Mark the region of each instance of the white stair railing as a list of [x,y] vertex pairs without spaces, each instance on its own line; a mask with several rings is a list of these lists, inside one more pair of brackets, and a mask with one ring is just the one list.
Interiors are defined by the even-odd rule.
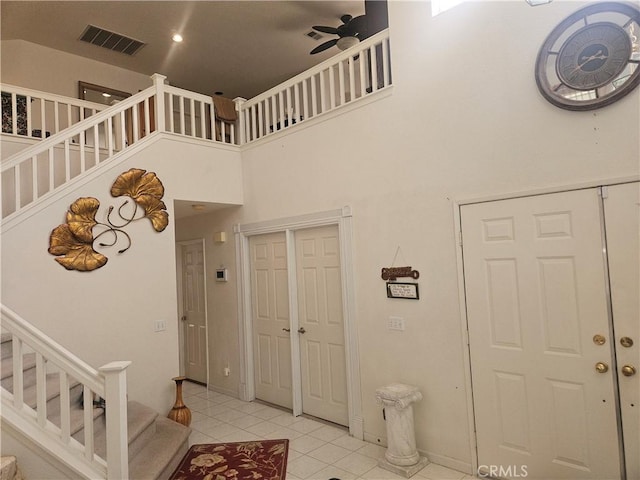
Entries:
[[165,77],[156,73],[152,77],[154,82],[153,86],[132,96],[21,151],[3,161],[1,173],[2,179],[2,216],[6,223],[27,207],[54,194],[57,189],[109,159],[158,132],[166,132],[217,143],[237,144],[239,140],[234,127],[216,119],[214,104],[211,97],[165,85]]
[[55,134],[107,108],[109,106],[100,104],[29,89],[19,87],[3,83],[0,87],[2,100],[2,133],[22,137],[28,137],[34,139],[41,139]]
[[[128,478],[127,408],[126,385],[126,369],[131,362],[126,361],[110,363],[96,370],[55,342],[7,307],[1,305],[2,332],[10,335],[13,365],[13,383],[11,391],[2,386],[2,418],[33,441],[87,478],[121,480]],[[94,395],[106,400],[106,439],[107,449],[106,460],[95,454],[93,424],[94,420],[93,403]],[[81,387],[81,395],[84,400],[83,426],[85,439],[82,443],[73,438],[71,428],[72,405],[75,401],[70,396],[70,390],[78,383]],[[36,408],[25,403],[24,368],[25,353],[33,353],[35,357],[36,381]],[[55,388],[51,386],[57,374],[59,385],[59,413],[55,407],[48,413],[48,400],[55,397]],[[55,423],[50,420],[55,416]]]
[[388,87],[392,84],[390,63],[389,32],[384,30],[354,46],[256,97],[242,103],[240,107],[240,117],[242,144],[248,143],[278,132],[315,117],[328,113]]

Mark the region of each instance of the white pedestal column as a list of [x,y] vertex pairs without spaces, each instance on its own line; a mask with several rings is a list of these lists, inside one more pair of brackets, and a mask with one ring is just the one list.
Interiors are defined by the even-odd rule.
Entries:
[[429,463],[428,458],[419,456],[416,447],[412,403],[422,400],[422,395],[415,386],[395,383],[375,390],[377,403],[382,404],[385,412],[387,436],[387,450],[384,457],[379,460],[379,467],[409,478]]

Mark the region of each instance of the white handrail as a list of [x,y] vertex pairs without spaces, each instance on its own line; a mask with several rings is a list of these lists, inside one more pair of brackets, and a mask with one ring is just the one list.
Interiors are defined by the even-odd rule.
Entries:
[[[2,397],[3,417],[41,446],[65,461],[69,466],[89,477],[112,480],[128,479],[126,369],[131,362],[114,362],[104,366],[98,371],[48,337],[9,308],[1,304],[2,329],[12,335],[13,363],[13,385],[12,392],[2,387]],[[70,408],[69,388],[76,382],[82,385],[84,398],[89,400],[85,404],[84,427],[84,445],[73,438],[70,432]],[[104,398],[107,408],[106,424],[107,446],[107,459],[102,459],[94,451],[92,400],[94,394]],[[36,391],[37,403],[35,409],[24,403],[23,368],[23,356],[26,348],[36,354]],[[47,416],[47,373],[53,371],[58,372],[60,385],[60,427],[56,426]]]

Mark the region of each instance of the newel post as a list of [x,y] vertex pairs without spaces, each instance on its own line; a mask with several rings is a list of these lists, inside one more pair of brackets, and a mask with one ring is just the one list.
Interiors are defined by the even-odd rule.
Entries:
[[156,73],[151,76],[156,90],[156,125],[157,131],[161,132],[165,132],[165,92],[164,88],[165,84],[166,76]]
[[241,97],[237,97],[232,101],[234,101],[236,110],[238,113],[238,130],[240,138],[239,144],[243,146],[246,142],[245,119],[244,111],[242,107],[247,100],[247,99]]
[[129,479],[128,463],[127,403],[126,368],[132,363],[128,361],[117,361],[106,364],[98,369],[105,378],[105,398],[107,469],[107,480],[113,480]]

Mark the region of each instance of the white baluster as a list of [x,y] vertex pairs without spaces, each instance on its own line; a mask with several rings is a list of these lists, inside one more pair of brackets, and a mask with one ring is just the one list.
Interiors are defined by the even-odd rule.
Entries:
[[15,408],[22,411],[23,405],[23,391],[24,387],[23,372],[23,343],[19,338],[14,335],[12,337],[13,371],[13,403]]
[[41,428],[45,428],[47,417],[47,403],[46,380],[46,365],[45,360],[40,352],[36,352],[36,397],[37,419],[37,423]]
[[307,119],[309,118],[309,107],[308,86],[308,79],[304,79],[302,83],[302,92],[303,112],[304,118]]
[[55,157],[54,148],[50,147],[48,150],[47,161],[48,159],[49,175],[49,188],[48,192],[54,191],[55,185]]
[[126,376],[126,369],[132,362],[126,361],[108,363],[98,369],[105,377],[106,424],[107,444],[107,480],[120,480],[128,477],[128,454],[127,421]]
[[389,51],[389,44],[388,39],[384,39],[382,42],[383,78],[383,86],[387,87],[386,86],[390,84],[390,74]]
[[[32,107],[31,105],[32,101],[32,97],[27,95],[26,100],[26,104],[27,126],[27,135],[31,137],[33,129],[32,122]],[[44,136],[44,130],[42,130],[43,134]]]
[[349,86],[349,100],[353,102],[356,98],[355,83],[355,60],[353,56],[350,56],[348,60],[348,64]]
[[338,84],[340,103],[340,105],[344,105],[346,100],[345,89],[345,84],[344,63],[342,60],[338,65],[338,74],[339,72],[338,80],[339,84]]
[[372,92],[378,91],[378,81],[377,62],[377,58],[376,45],[370,47],[371,63],[370,69],[371,69],[370,75]]
[[83,396],[83,416],[84,438],[84,444],[85,448],[84,452],[85,458],[91,461],[93,459],[94,451],[94,428],[93,405],[93,393],[87,385],[84,385],[82,394]]
[[38,179],[37,156],[33,156],[31,159],[32,167],[32,201],[35,201],[38,197]]
[[[53,103],[54,111],[54,133],[58,133],[60,131],[59,114],[59,105],[58,101],[54,101]],[[45,138],[45,133],[46,127],[44,124],[43,127],[41,131],[42,138]]]
[[196,136],[196,132],[195,125],[196,125],[195,120],[195,101],[192,97],[190,100],[190,116],[191,136],[194,137]]
[[71,164],[70,149],[69,140],[65,138],[64,143],[64,155],[65,177],[65,182],[69,181],[71,177],[71,171],[70,173]]
[[61,368],[59,373],[60,395],[60,418],[61,438],[64,444],[68,444],[70,437],[70,390],[67,374]]

